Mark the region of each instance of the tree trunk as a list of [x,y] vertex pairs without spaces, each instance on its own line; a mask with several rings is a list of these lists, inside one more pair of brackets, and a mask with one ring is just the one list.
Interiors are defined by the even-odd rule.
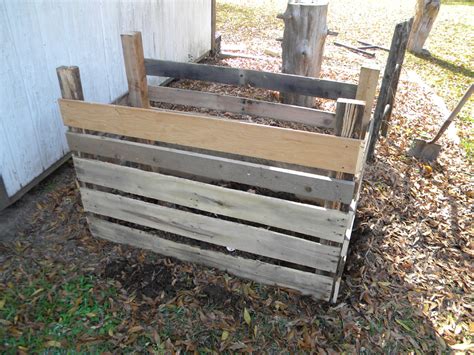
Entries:
[[433,26],[435,20],[438,14],[440,7],[440,0],[417,0],[416,7],[416,11],[411,33],[408,44],[408,50],[413,53],[418,54],[422,54],[423,47]]
[[[327,19],[328,1],[306,0],[290,0],[284,14],[277,16],[284,20],[285,26],[284,34],[282,44],[282,51],[283,73],[301,75],[311,77],[319,77],[323,55],[324,46],[328,30],[327,27]],[[309,107],[313,106],[314,98],[295,94],[283,93],[283,103]]]

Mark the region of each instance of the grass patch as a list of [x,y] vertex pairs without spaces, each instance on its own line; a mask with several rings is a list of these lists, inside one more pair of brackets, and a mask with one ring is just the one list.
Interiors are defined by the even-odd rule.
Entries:
[[[110,298],[117,293],[113,286],[101,291],[95,291],[95,276],[89,275],[79,275],[62,284],[49,280],[45,273],[32,278],[30,282],[18,285],[9,282],[0,294],[1,305],[0,314],[2,325],[0,332],[5,353],[15,353],[20,350],[35,353],[50,350],[66,349],[79,351],[84,350],[105,351],[113,349],[113,344],[108,342],[107,338],[114,332],[115,328],[120,322],[120,314],[111,311]],[[93,340],[100,340],[100,346],[86,345]]]
[[[467,89],[474,81],[474,71],[472,67],[474,60],[474,48],[470,44],[474,39],[474,12],[472,7],[455,5],[441,8],[439,15],[425,47],[431,54],[420,56],[408,55],[406,61],[407,67],[416,71],[435,91],[439,96],[443,98],[450,110],[454,108]],[[474,156],[473,126],[474,100],[470,99],[466,104],[456,120],[458,124],[461,143],[467,153],[468,157],[472,160]]]

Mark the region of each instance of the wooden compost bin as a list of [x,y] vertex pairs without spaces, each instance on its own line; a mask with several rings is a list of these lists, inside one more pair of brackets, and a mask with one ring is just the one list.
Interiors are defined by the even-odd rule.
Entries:
[[[97,237],[155,251],[160,254],[225,270],[235,275],[263,283],[291,288],[324,300],[336,300],[352,229],[364,165],[366,144],[370,134],[370,114],[379,72],[375,69],[361,68],[359,85],[291,75],[189,63],[144,59],[138,33],[122,36],[129,87],[128,104],[147,108],[92,103],[62,98],[59,103],[64,122],[70,129],[67,136],[70,147],[75,153],[74,161],[84,207],[92,234]],[[149,75],[207,81],[235,85],[246,85],[289,93],[294,93],[337,100],[336,113],[223,95],[165,87],[147,87],[145,73]],[[330,130],[335,134],[324,134],[149,107],[149,100],[261,116],[280,121],[297,122]],[[66,91],[73,80],[60,79],[64,98],[81,98]],[[235,248],[230,253],[226,247]]]

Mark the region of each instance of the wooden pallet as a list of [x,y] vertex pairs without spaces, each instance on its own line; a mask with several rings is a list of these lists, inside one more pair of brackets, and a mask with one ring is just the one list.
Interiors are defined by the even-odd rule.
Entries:
[[[129,86],[129,102],[133,107],[83,102],[64,95],[59,104],[65,125],[71,128],[67,135],[70,147],[75,153],[74,160],[84,208],[89,213],[88,220],[93,236],[154,251],[164,255],[221,269],[236,275],[267,284],[289,287],[323,300],[336,300],[342,271],[347,252],[364,165],[366,141],[370,134],[370,113],[379,71],[362,67],[359,85],[290,75],[195,64],[144,59],[137,33],[123,37],[124,50]],[[164,87],[147,87],[145,73],[149,75],[210,81],[235,85],[247,85],[286,92],[337,99],[336,113],[236,97]],[[334,134],[323,134],[174,111],[149,108],[149,100],[267,117],[279,121],[297,122],[332,130]],[[229,252],[225,247],[234,248],[236,252]]]

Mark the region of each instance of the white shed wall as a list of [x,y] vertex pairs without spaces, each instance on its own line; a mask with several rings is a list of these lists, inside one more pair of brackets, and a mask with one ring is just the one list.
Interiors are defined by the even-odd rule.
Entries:
[[127,90],[120,37],[121,32],[142,31],[145,57],[173,60],[188,61],[198,58],[210,49],[211,27],[211,0],[139,0],[135,1],[111,0],[0,0],[0,171],[9,197],[17,192],[68,152],[63,126],[57,105],[60,92],[55,68],[62,65],[77,65],[80,69],[85,99],[97,102],[109,102]]

